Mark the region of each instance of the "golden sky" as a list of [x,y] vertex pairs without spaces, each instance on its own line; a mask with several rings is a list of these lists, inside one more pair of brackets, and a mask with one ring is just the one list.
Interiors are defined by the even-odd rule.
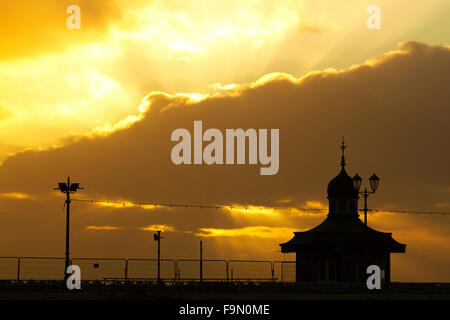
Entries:
[[[444,0],[430,0],[425,7],[418,1],[378,1],[382,14],[382,29],[375,31],[366,28],[368,2],[357,0],[348,1],[344,4],[333,1],[290,0],[272,1],[143,1],[136,0],[114,1],[73,1],[63,0],[17,1],[1,1],[0,87],[0,160],[4,160],[7,154],[28,148],[42,148],[63,144],[65,136],[82,134],[106,123],[113,123],[130,114],[135,114],[142,98],[151,91],[197,93],[217,92],[223,85],[248,83],[270,72],[285,72],[299,77],[310,71],[332,68],[339,69],[363,62],[367,59],[395,48],[398,42],[408,40],[424,41],[430,44],[448,44],[450,22],[446,19],[450,4]],[[75,3],[81,7],[81,30],[68,30],[66,26],[66,8]]]
[[[381,30],[368,30],[366,9],[373,1],[270,0],[212,1],[170,1],[8,0],[0,2],[0,162],[0,255],[63,255],[63,224],[62,199],[50,189],[68,174],[85,186],[79,197],[121,200],[127,205],[75,203],[73,219],[73,254],[80,256],[155,256],[148,248],[153,228],[165,229],[168,257],[195,257],[199,238],[209,245],[211,258],[252,258],[283,259],[277,244],[289,240],[293,231],[316,226],[325,216],[290,212],[258,212],[257,208],[281,205],[326,206],[326,183],[338,173],[340,136],[348,137],[349,173],[368,177],[374,168],[382,179],[380,193],[372,198],[374,208],[450,211],[449,130],[450,33],[450,4],[447,0],[413,1],[375,1],[381,9]],[[274,177],[261,177],[254,166],[226,167],[177,167],[170,162],[170,132],[177,128],[192,128],[193,120],[203,120],[205,128],[280,128],[280,172]],[[406,254],[393,257],[393,280],[450,281],[450,259],[444,253],[449,250],[450,225],[448,217],[377,215],[369,218],[375,228],[393,233],[396,240],[408,245]],[[173,209],[132,205],[135,201],[254,205],[256,210]],[[81,30],[66,29],[66,7],[77,3],[81,9]],[[179,243],[183,242],[191,249],[180,250]]]

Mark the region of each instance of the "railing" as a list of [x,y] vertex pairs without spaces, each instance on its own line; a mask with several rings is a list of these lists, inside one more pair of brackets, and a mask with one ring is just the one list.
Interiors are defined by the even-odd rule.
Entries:
[[[295,282],[295,261],[239,260],[211,260],[181,259],[160,259],[160,278],[172,281],[191,281],[200,280],[200,270],[202,270],[202,280],[207,281],[266,281]],[[133,281],[153,280],[157,278],[157,259],[96,258],[75,258],[71,258],[71,263],[80,267],[82,280],[92,280],[119,279]],[[0,257],[0,280],[15,280],[19,281],[36,280],[64,280],[65,259],[58,257]],[[202,268],[199,267],[202,262]]]

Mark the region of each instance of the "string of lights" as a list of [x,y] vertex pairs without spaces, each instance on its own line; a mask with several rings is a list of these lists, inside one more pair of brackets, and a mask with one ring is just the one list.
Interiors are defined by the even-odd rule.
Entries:
[[324,208],[308,208],[286,207],[276,207],[254,206],[228,205],[202,205],[190,204],[168,203],[153,203],[135,202],[108,200],[81,199],[72,199],[72,201],[76,201],[93,203],[112,204],[118,204],[124,206],[124,207],[132,205],[137,206],[145,206],[164,207],[168,207],[173,208],[173,207],[196,208],[223,209],[231,210],[236,209],[243,210],[247,210],[251,207],[252,208],[266,209],[271,209],[277,211],[287,210],[291,211],[291,210],[319,212],[329,210]]
[[[184,208],[215,209],[238,210],[244,210],[248,211],[250,208],[254,210],[258,208],[261,210],[288,211],[316,212],[318,213],[329,210],[326,208],[310,208],[288,207],[272,207],[248,205],[202,205],[194,204],[172,203],[157,203],[135,202],[111,200],[85,199],[79,199],[73,198],[72,201],[93,203],[112,204],[120,205],[124,207],[131,206],[162,207],[175,208],[179,207]],[[377,212],[405,214],[416,214],[439,215],[450,215],[450,212],[423,211],[403,210],[375,209],[369,209],[369,212]]]
[[410,214],[419,214],[438,215],[450,215],[450,212],[444,212],[426,211],[419,211],[401,210],[395,210],[377,209],[369,209],[369,212],[386,212],[391,213]]

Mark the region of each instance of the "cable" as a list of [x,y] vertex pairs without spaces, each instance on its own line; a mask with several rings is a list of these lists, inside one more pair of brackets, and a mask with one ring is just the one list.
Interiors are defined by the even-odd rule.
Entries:
[[[424,211],[418,211],[400,210],[390,210],[374,209],[370,209],[367,211],[372,212],[386,212],[393,213],[412,214],[419,214],[438,215],[450,215],[450,212],[442,212]],[[359,210],[362,211],[362,209]]]
[[[294,211],[294,210],[306,212],[314,212],[327,211],[327,208],[308,208],[286,207],[268,207],[262,206],[218,205],[199,205],[191,204],[169,203],[156,203],[134,202],[123,201],[109,200],[87,199],[81,199],[71,198],[72,201],[95,203],[115,204],[119,204],[124,207],[132,205],[135,206],[143,206],[166,207],[202,208],[217,209],[222,209],[231,210],[236,209],[249,211],[247,210],[250,208],[271,209],[275,211]],[[398,210],[376,209],[369,209],[368,212],[386,212],[390,213],[413,214],[443,215],[450,215],[450,212],[417,211],[405,210]],[[362,212],[363,208],[358,210]]]
[[285,210],[314,211],[324,211],[329,210],[324,208],[308,208],[286,207],[276,207],[254,206],[226,205],[200,205],[190,204],[168,203],[149,203],[139,202],[117,201],[113,200],[81,199],[72,199],[72,201],[86,202],[95,203],[118,204],[125,206],[129,205],[142,206],[167,207],[173,207],[196,208],[224,209],[230,210],[237,209],[249,210],[247,209],[251,208],[269,209],[278,210]]

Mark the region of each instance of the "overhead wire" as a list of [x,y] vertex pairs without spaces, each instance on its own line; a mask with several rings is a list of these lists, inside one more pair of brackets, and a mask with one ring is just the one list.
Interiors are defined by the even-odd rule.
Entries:
[[[95,203],[114,204],[120,204],[124,207],[131,205],[138,206],[146,206],[163,207],[174,208],[178,207],[187,208],[204,208],[211,209],[244,210],[248,211],[248,208],[272,209],[275,211],[290,211],[294,210],[306,212],[315,212],[328,211],[328,208],[310,208],[288,207],[280,207],[249,205],[203,205],[199,204],[177,203],[133,202],[125,201],[90,199],[83,199],[71,198],[72,201]],[[368,209],[368,212],[385,212],[389,213],[412,214],[442,215],[450,215],[450,212],[423,211],[411,210],[401,210],[379,209]],[[365,210],[359,209],[360,213]]]

